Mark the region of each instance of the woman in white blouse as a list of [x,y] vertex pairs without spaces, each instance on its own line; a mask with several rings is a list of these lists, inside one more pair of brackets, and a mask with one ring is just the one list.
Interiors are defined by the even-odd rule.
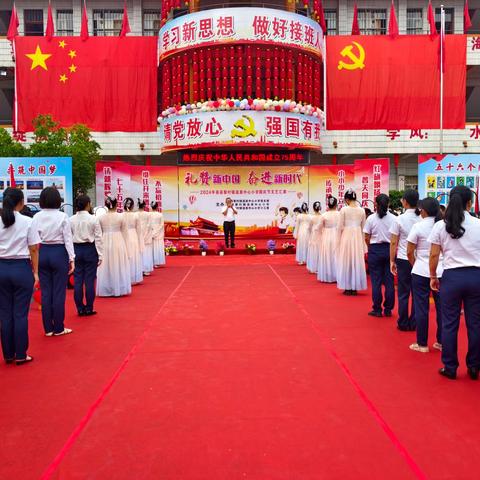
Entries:
[[47,187],[41,192],[39,204],[42,210],[33,218],[33,227],[38,231],[41,241],[39,260],[39,272],[42,307],[42,317],[45,335],[49,337],[70,334],[72,330],[64,327],[66,293],[68,277],[74,270],[74,261],[75,257],[71,229],[68,216],[59,210],[62,201],[59,191],[54,187]]

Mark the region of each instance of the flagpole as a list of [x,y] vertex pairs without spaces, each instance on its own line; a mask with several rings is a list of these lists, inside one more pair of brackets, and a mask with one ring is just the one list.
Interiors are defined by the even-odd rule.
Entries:
[[440,42],[440,150],[439,154],[443,154],[443,146],[444,140],[443,123],[444,99],[444,50],[443,52],[445,33],[445,14],[444,7],[445,6],[441,5],[441,15]]

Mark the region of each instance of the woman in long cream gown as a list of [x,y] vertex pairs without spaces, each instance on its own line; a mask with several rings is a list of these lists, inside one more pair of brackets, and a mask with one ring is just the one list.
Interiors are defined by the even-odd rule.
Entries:
[[143,248],[142,252],[143,264],[143,276],[149,276],[154,269],[153,256],[153,244],[152,217],[151,212],[145,211],[146,203],[138,199],[138,207],[139,209],[138,214],[140,221],[142,234],[141,247]]
[[345,202],[347,205],[340,210],[338,226],[338,232],[340,236],[339,247],[337,251],[337,287],[344,291],[344,295],[356,295],[358,290],[367,290],[367,284],[365,262],[366,245],[364,240],[363,229],[366,218],[364,209],[359,206],[356,201],[356,193],[350,189],[345,194]]
[[317,201],[313,205],[314,214],[310,216],[310,232],[306,266],[307,270],[311,273],[316,273],[317,271],[319,249],[321,238],[321,221],[322,217],[321,212],[321,203]]
[[321,229],[321,236],[317,266],[317,279],[322,282],[333,283],[337,281],[337,262],[336,258],[339,238],[337,229],[340,214],[337,210],[337,199],[334,197],[329,197],[327,201],[327,206],[328,210],[322,216],[319,226]]
[[309,231],[310,225],[308,211],[308,203],[303,203],[301,207],[301,213],[297,214],[296,221],[293,236],[296,240],[296,260],[299,265],[304,265],[307,259],[309,236]]
[[159,206],[157,202],[153,202],[151,206],[152,210],[152,227],[153,249],[153,259],[154,267],[157,268],[166,264],[165,257],[164,234],[164,218],[162,213],[158,211]]
[[108,209],[108,213],[100,217],[99,221],[102,233],[103,249],[103,259],[97,273],[97,281],[96,292],[98,296],[105,297],[117,297],[130,294],[132,289],[131,285],[130,270],[130,266],[127,249],[127,245],[128,233],[126,220],[123,214],[116,212],[117,207],[117,203],[116,199],[107,198],[105,205]]
[[133,211],[135,203],[132,198],[126,198],[124,205],[125,216],[127,227],[127,249],[129,257],[131,281],[132,285],[140,284],[143,280],[143,262],[141,248],[141,225],[137,213]]

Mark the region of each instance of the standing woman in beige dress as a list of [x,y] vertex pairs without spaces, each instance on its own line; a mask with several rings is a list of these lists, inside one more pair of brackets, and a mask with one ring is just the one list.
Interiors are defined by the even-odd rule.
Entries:
[[323,214],[319,226],[321,229],[321,238],[320,242],[317,269],[317,279],[322,282],[331,283],[336,282],[337,276],[337,257],[336,259],[338,244],[338,223],[340,214],[337,210],[337,199],[332,196],[327,199],[327,205],[328,211]]
[[152,217],[151,212],[145,211],[146,203],[138,199],[138,215],[140,220],[143,239],[143,275],[149,277],[154,268],[153,255],[153,238]]
[[299,265],[304,265],[307,259],[308,248],[310,229],[309,231],[310,226],[308,210],[308,204],[304,202],[301,207],[301,213],[297,214],[296,221],[293,236],[296,240],[296,260]]
[[345,295],[356,295],[358,290],[367,290],[367,284],[365,262],[366,245],[364,239],[363,230],[366,219],[365,210],[360,207],[356,201],[357,197],[355,192],[349,188],[345,194],[345,202],[347,206],[343,207],[340,211],[338,226],[338,232],[340,236],[339,247],[337,251],[337,287],[342,290]]
[[152,210],[152,225],[153,247],[153,253],[154,269],[166,264],[165,257],[165,253],[164,238],[165,234],[164,219],[163,214],[159,210],[159,206],[158,202],[152,202],[151,206]]

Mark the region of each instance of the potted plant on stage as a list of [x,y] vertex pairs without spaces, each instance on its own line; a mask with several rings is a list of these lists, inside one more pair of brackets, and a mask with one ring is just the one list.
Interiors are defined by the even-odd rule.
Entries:
[[289,242],[284,242],[286,243],[283,243],[282,247],[286,254],[287,253],[293,253],[295,245],[293,243]]
[[174,255],[178,254],[178,250],[175,244],[172,242],[168,240],[165,243],[165,252],[167,256]]
[[267,241],[267,250],[268,250],[270,255],[273,255],[275,252],[276,247],[276,243],[275,240],[271,239]]
[[190,255],[193,250],[193,245],[187,244],[188,243],[184,244],[182,248],[184,255]]
[[250,243],[252,244],[246,244],[245,247],[247,251],[248,254],[253,255],[256,251],[256,244]]
[[217,242],[216,249],[216,253],[220,256],[224,256],[225,250],[225,246],[223,242]]
[[200,240],[199,244],[199,248],[202,256],[206,256],[207,254],[208,247],[208,243],[204,240]]

